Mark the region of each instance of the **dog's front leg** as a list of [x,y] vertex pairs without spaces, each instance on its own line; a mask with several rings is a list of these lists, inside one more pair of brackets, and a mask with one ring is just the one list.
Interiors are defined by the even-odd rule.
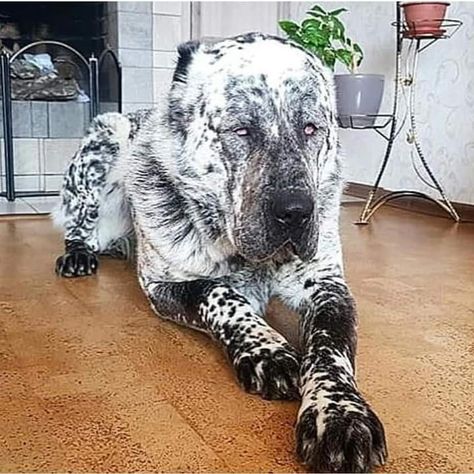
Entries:
[[358,390],[355,379],[356,313],[354,301],[341,274],[329,271],[318,272],[309,265],[307,270],[294,272],[300,276],[290,284],[290,278],[285,282],[286,298],[290,296],[288,290],[292,288],[292,296],[295,308],[300,313],[300,330],[302,350],[301,381],[302,402],[298,415],[296,433],[297,451],[302,460],[316,472],[366,472],[376,465],[383,464],[387,455],[383,425]]
[[277,332],[267,324],[260,313],[259,305],[251,302],[243,293],[224,281],[197,280],[186,282],[161,282],[141,283],[156,312],[163,317],[208,333],[223,347],[234,368],[239,381],[246,391],[259,394],[266,399],[290,399],[299,398],[299,355],[291,345]]

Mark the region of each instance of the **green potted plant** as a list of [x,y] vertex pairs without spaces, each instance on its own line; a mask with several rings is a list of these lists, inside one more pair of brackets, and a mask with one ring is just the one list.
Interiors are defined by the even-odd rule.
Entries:
[[342,127],[365,127],[373,125],[379,110],[383,94],[384,84],[384,76],[377,74],[358,74],[358,69],[363,59],[363,52],[360,46],[349,38],[346,34],[346,29],[339,17],[347,9],[341,8],[331,11],[327,11],[315,4],[307,13],[309,17],[303,20],[301,24],[286,20],[279,21],[279,26],[286,34],[289,39],[300,45],[321,59],[323,63],[334,72],[336,64],[340,61],[348,70],[350,74],[335,74],[336,96],[339,122]]

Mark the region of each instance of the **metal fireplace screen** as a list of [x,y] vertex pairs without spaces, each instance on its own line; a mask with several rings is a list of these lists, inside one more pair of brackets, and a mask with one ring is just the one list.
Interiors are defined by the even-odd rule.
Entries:
[[47,2],[38,4],[34,2],[3,2],[0,6],[0,81],[3,152],[2,186],[0,195],[12,201],[17,197],[57,195],[58,189],[51,190],[44,186],[32,189],[15,190],[16,180],[23,179],[21,172],[15,173],[16,167],[21,168],[26,158],[17,155],[36,147],[56,155],[61,154],[60,146],[66,146],[64,153],[70,152],[66,145],[77,142],[83,134],[91,119],[100,113],[112,111],[121,111],[121,68],[115,51],[109,46],[105,3],[93,2],[75,3]]

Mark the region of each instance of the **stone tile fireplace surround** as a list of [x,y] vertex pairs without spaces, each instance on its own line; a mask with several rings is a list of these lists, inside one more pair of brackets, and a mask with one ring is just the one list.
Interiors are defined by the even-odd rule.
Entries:
[[[106,6],[106,42],[118,55],[122,68],[122,106],[124,112],[159,105],[167,91],[173,70],[176,45],[190,38],[190,2],[108,2]],[[89,103],[75,102],[33,101],[13,100],[12,105],[14,147],[15,187],[17,191],[56,191],[60,189],[62,173],[66,164],[79,145],[80,140],[90,121]],[[0,138],[0,191],[5,191],[5,175],[3,138]],[[102,111],[107,110],[109,104],[102,104]],[[3,137],[2,123],[0,121],[0,137]]]

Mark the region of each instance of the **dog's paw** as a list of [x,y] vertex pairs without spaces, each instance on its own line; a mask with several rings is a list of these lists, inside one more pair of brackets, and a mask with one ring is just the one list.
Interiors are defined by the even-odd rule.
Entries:
[[281,346],[274,349],[257,347],[241,355],[234,361],[234,365],[239,381],[247,392],[259,394],[266,400],[288,399],[297,399],[300,397],[299,388],[299,374],[300,362],[298,353],[290,347]]
[[351,409],[351,402],[330,402],[338,406],[330,414],[323,411],[319,412],[315,405],[305,409],[299,418],[296,431],[297,453],[306,465],[314,472],[367,472],[376,466],[384,464],[387,457],[387,451],[383,425],[375,414],[365,402],[362,411]]
[[55,267],[56,273],[60,276],[70,278],[91,275],[96,273],[98,266],[98,260],[95,254],[85,249],[75,250],[68,252],[57,258]]

